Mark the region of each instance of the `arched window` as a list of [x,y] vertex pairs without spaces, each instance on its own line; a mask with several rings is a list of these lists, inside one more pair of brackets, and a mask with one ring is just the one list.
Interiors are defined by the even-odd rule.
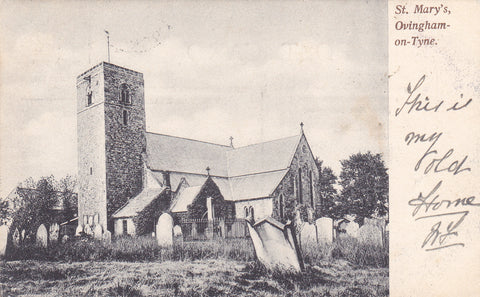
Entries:
[[311,171],[309,171],[309,181],[310,195],[311,205],[313,209],[315,207],[314,202],[314,194],[313,177],[313,172]]
[[128,114],[127,110],[123,110],[123,124],[126,125],[128,124]]
[[298,200],[299,203],[303,203],[303,199],[302,194],[303,196],[302,189],[302,171],[300,167],[298,170],[298,198],[297,196]]
[[249,210],[247,206],[245,206],[244,209],[245,214],[245,218],[248,218],[249,214]]
[[130,104],[131,102],[130,93],[127,84],[125,84],[125,83],[121,85],[120,90],[120,98],[121,102],[126,104]]
[[249,213],[253,221],[255,219],[254,214],[254,209],[251,205],[249,208]]
[[280,194],[279,199],[279,214],[281,219],[283,219],[284,215],[284,198],[283,194]]

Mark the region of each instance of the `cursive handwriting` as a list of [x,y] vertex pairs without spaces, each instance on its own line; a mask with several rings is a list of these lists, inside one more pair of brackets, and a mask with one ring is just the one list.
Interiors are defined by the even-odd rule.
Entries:
[[[418,81],[413,88],[410,82],[407,86],[407,90],[408,96],[401,107],[397,108],[395,112],[395,116],[399,116],[404,109],[406,110],[407,114],[414,112],[424,111],[425,112],[436,112],[440,111],[445,104],[444,100],[441,100],[434,103],[430,100],[429,96],[424,96],[418,91],[423,84],[426,78],[426,75],[423,75]],[[474,100],[470,97],[466,102],[460,105],[459,100],[445,110],[447,111],[457,111],[466,108]],[[460,98],[464,101],[463,95],[464,94],[460,94]]]
[[449,172],[455,175],[465,171],[471,171],[470,167],[464,167],[469,155],[466,155],[462,158],[452,161],[450,157],[451,157],[455,150],[451,148],[443,154],[439,154],[437,150],[433,148],[443,134],[442,132],[435,132],[431,135],[415,133],[416,132],[409,132],[404,139],[408,147],[411,143],[424,142],[431,143],[431,144],[416,164],[414,170],[418,171],[424,163],[428,162],[428,159],[431,158],[429,163],[424,167],[424,174],[428,174],[431,170],[434,173],[445,172]]
[[444,181],[439,181],[431,191],[424,197],[421,191],[416,199],[412,199],[407,203],[411,206],[415,206],[411,216],[416,216],[420,210],[424,209],[424,213],[427,213],[432,210],[435,211],[441,209],[449,209],[452,205],[452,207],[465,206],[480,206],[480,203],[474,203],[475,199],[475,196],[471,196],[462,198],[458,198],[453,200],[446,199],[438,200],[440,194],[436,194]]
[[421,247],[427,251],[431,251],[457,246],[464,246],[464,242],[452,242],[447,240],[454,236],[458,236],[457,228],[460,226],[469,212],[467,211],[458,211],[460,212],[455,212],[438,214],[427,216],[420,217],[415,220],[432,219],[436,219],[440,218],[440,220],[435,222],[432,226],[429,233],[428,233],[423,242]]

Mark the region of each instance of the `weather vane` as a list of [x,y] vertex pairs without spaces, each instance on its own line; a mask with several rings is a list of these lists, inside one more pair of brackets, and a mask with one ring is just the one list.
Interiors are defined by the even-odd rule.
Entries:
[[107,47],[108,59],[109,64],[110,62],[110,49],[109,36],[109,32],[106,30],[104,30],[106,34],[107,38]]

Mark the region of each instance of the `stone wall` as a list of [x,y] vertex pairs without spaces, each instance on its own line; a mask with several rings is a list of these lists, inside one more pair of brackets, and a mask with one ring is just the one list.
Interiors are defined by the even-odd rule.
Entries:
[[[313,155],[304,135],[303,134],[295,153],[289,170],[281,182],[272,195],[274,197],[273,204],[273,217],[278,220],[285,223],[288,220],[293,220],[296,210],[303,206],[304,220],[308,216],[306,212],[313,212],[315,208],[320,207],[320,201],[316,189],[319,177],[319,173],[315,163]],[[280,195],[283,195],[283,217],[280,209]],[[301,184],[299,181],[299,169],[301,169]],[[299,188],[300,183],[302,188],[300,199],[299,195],[300,193]],[[310,174],[311,173],[312,180],[310,184]]]
[[[128,199],[137,195],[142,189],[142,177],[143,171],[142,152],[146,150],[145,128],[144,89],[143,74],[107,63],[104,63],[105,95],[105,123],[106,137],[105,141],[106,157],[107,209],[108,217],[112,214],[125,203]],[[122,84],[126,84],[129,91],[130,103],[122,102],[120,93]],[[127,112],[127,124],[124,123],[124,112]]]
[[253,207],[254,212],[254,220],[257,221],[266,217],[267,216],[272,216],[273,210],[273,198],[262,198],[258,199],[247,200],[235,202],[235,208],[236,218],[241,219],[245,219],[245,208]]
[[[106,226],[107,221],[106,210],[106,192],[105,159],[105,126],[103,81],[103,65],[99,64],[81,75],[77,79],[77,126],[78,148],[78,205],[79,225],[86,225],[83,219],[85,215],[90,216],[90,215],[99,214],[101,225]],[[87,98],[89,92],[91,95],[91,104],[87,105]]]

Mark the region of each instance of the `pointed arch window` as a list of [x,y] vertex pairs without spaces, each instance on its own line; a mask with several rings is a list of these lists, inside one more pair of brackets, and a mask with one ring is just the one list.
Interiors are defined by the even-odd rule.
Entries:
[[303,203],[303,199],[302,194],[303,196],[302,189],[302,171],[300,167],[298,170],[298,186],[297,197],[298,201],[300,204]]
[[314,202],[314,193],[313,176],[313,172],[311,171],[309,171],[309,180],[310,196],[310,200],[312,208],[314,208],[315,207]]
[[123,83],[120,87],[120,101],[125,104],[131,104],[131,96],[130,91],[127,84]]

